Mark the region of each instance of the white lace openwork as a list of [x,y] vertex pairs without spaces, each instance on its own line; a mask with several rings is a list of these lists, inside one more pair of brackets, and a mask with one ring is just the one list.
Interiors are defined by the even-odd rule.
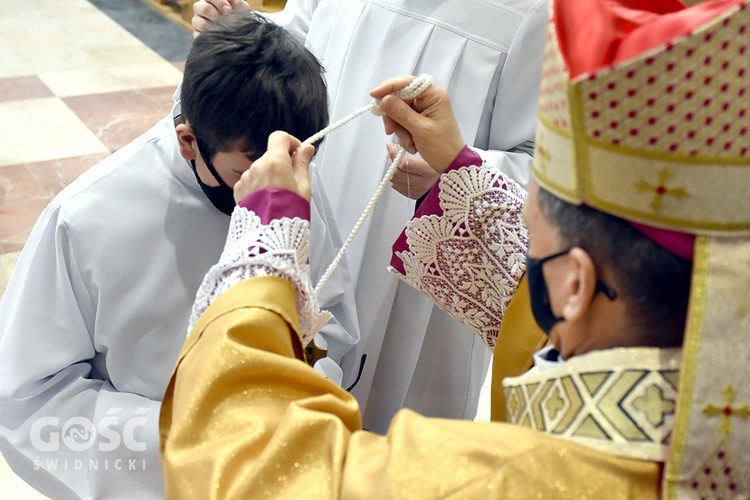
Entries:
[[439,182],[439,201],[443,216],[425,216],[411,220],[407,225],[406,231],[408,250],[396,254],[403,262],[406,274],[399,277],[431,298],[439,307],[480,336],[490,348],[494,349],[503,315],[525,271],[525,260],[528,238],[522,217],[522,209],[526,193],[521,187],[494,167],[485,164],[481,167],[464,167],[442,175]]
[[307,345],[314,336],[331,318],[330,312],[320,310],[309,274],[308,254],[309,248],[309,222],[299,218],[284,218],[272,221],[267,225],[262,224],[258,216],[242,207],[236,207],[233,212],[226,244],[218,263],[208,271],[199,289],[193,307],[188,332],[192,330],[201,315],[220,295],[234,285],[248,278],[258,276],[279,276],[289,281],[296,290],[296,307],[300,323],[300,331],[303,345]]

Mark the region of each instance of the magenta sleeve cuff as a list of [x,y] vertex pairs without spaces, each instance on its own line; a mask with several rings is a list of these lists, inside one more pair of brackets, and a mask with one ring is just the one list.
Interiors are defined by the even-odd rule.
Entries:
[[[429,192],[415,213],[413,218],[432,215],[442,215],[442,210],[439,204],[440,182],[438,181]],[[468,166],[481,166],[482,160],[478,153],[467,146],[465,146],[445,171],[444,173]],[[402,261],[395,253],[402,252],[408,249],[407,240],[405,231],[402,231],[392,248],[391,266],[398,272],[403,275],[405,272]]]
[[238,205],[246,209],[255,213],[261,220],[262,224],[267,224],[273,220],[284,218],[293,218],[298,217],[305,220],[310,220],[310,203],[306,199],[290,190],[272,187],[269,187],[249,194],[242,198]]

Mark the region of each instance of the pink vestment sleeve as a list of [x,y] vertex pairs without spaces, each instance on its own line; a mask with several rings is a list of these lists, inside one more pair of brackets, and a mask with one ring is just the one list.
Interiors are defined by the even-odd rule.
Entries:
[[[442,215],[442,210],[439,204],[440,182],[438,181],[428,193],[424,200],[419,206],[415,213],[413,218],[417,218],[430,215]],[[481,157],[473,150],[467,146],[464,147],[458,155],[444,172],[445,173],[467,166],[479,166],[483,163]],[[405,275],[404,265],[401,259],[396,256],[396,252],[402,252],[408,250],[407,239],[405,230],[403,230],[392,247],[392,251],[391,266],[400,274]]]
[[289,190],[273,187],[269,187],[254,192],[247,195],[241,199],[238,205],[248,210],[253,212],[261,219],[261,223],[266,225],[273,220],[288,218],[292,219],[296,217],[309,221],[310,219],[310,203],[300,195]]

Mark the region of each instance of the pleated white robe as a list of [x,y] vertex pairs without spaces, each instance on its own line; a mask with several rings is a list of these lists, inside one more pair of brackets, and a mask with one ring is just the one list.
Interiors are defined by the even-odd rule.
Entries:
[[[333,121],[370,102],[369,90],[385,79],[406,74],[432,73],[436,84],[448,89],[464,140],[524,187],[529,181],[547,10],[547,0],[289,0],[285,11],[270,16],[303,39],[325,66]],[[413,212],[415,203],[388,189],[346,254],[356,288],[356,300],[362,341],[343,357],[344,387],[350,387],[363,408],[365,428],[384,433],[395,411],[405,406],[430,416],[473,418],[490,355],[482,341],[434,306],[428,299],[387,273],[391,245]],[[382,121],[372,116],[364,116],[327,136],[316,157],[342,236],[350,231],[383,175],[388,163]]]

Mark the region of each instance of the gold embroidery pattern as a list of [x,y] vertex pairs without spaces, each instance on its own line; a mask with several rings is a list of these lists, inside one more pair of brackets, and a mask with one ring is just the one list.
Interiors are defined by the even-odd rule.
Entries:
[[652,192],[654,197],[649,205],[653,211],[658,212],[662,209],[663,198],[668,195],[679,200],[688,195],[688,193],[684,186],[670,188],[666,185],[670,179],[674,174],[670,169],[665,168],[658,172],[658,184],[653,184],[641,179],[636,184],[636,188],[642,192]]
[[737,391],[731,386],[727,386],[721,392],[724,402],[723,407],[709,404],[704,407],[703,413],[709,417],[722,417],[718,430],[722,438],[721,443],[693,472],[688,486],[702,498],[708,498],[735,497],[743,491],[747,491],[744,478],[730,452],[730,448],[727,438],[733,433],[732,422],[732,417],[738,417],[746,420],[750,415],[750,409],[748,405],[734,406]]
[[552,157],[548,149],[545,144],[543,131],[540,129],[536,142],[535,157],[534,159],[537,167],[546,173],[547,167],[547,163],[551,161]]
[[541,381],[535,380],[523,383],[524,376],[505,380],[509,422],[571,439],[582,439],[591,444],[591,440],[638,446],[647,444],[652,451],[657,448],[663,454],[673,426],[678,375],[678,369],[616,369],[609,370],[596,370],[553,376]]
[[728,386],[721,391],[724,399],[724,406],[720,407],[708,403],[702,412],[710,417],[721,416],[721,421],[719,428],[720,435],[725,438],[733,433],[731,418],[736,417],[747,420],[750,415],[750,407],[746,405],[739,407],[732,407],[737,393],[733,387]]

